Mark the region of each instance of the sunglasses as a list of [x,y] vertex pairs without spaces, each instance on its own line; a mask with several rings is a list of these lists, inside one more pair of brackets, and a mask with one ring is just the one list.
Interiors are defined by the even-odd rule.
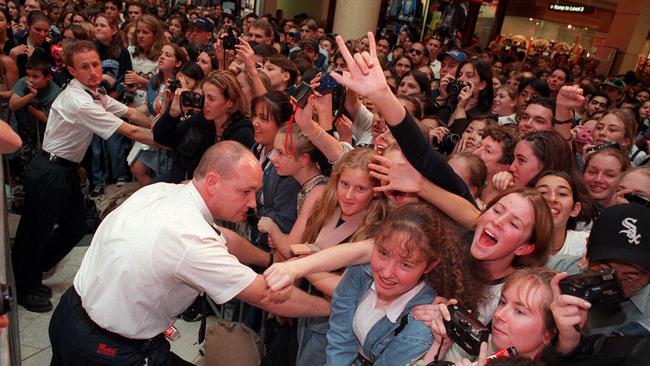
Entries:
[[417,55],[422,55],[423,53],[424,52],[419,50],[412,48],[410,50],[409,48],[409,53],[415,53]]

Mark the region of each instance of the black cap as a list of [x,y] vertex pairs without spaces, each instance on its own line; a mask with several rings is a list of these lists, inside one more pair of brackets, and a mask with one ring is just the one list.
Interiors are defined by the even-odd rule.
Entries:
[[604,210],[595,221],[588,240],[588,258],[590,262],[615,260],[638,266],[650,271],[650,207],[635,203],[612,206]]

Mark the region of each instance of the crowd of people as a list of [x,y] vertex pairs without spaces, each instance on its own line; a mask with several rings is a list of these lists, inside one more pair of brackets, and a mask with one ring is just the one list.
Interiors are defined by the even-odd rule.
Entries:
[[[256,307],[241,307],[246,325],[271,333],[262,364],[331,365],[426,365],[444,360],[457,364],[565,364],[611,360],[615,349],[618,363],[632,362],[649,348],[650,328],[650,77],[646,74],[597,75],[593,63],[559,54],[526,55],[492,42],[489,48],[459,47],[435,33],[418,42],[406,32],[377,31],[351,41],[327,32],[327,25],[303,14],[287,20],[282,13],[236,17],[219,6],[204,8],[149,0],[145,3],[89,0],[57,2],[0,0],[0,80],[2,152],[7,154],[15,210],[22,214],[12,252],[18,304],[35,313],[52,311],[51,289],[43,284],[43,273],[53,270],[88,231],[86,214],[94,199],[105,197],[107,187],[135,184],[140,188],[101,222],[73,283],[56,308],[50,326],[54,365],[146,362],[151,365],[189,364],[171,353],[162,333],[178,316],[197,321],[205,312],[204,294],[221,304],[237,298]],[[593,271],[612,271],[621,296],[614,304],[567,295],[560,285],[570,275]],[[460,305],[492,334],[476,353],[448,333],[452,313]],[[486,361],[486,356],[513,346],[518,356]],[[275,315],[260,321],[260,307]]]

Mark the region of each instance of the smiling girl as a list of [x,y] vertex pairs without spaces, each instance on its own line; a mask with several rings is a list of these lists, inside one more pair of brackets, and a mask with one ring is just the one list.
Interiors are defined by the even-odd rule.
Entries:
[[393,210],[377,228],[369,264],[348,267],[334,294],[330,319],[330,329],[327,335],[326,365],[364,365],[370,362],[376,365],[404,365],[425,351],[432,342],[432,337],[425,324],[414,320],[409,310],[415,305],[431,303],[437,294],[443,296],[461,296],[480,300],[483,288],[479,281],[467,281],[462,272],[466,263],[457,226],[437,210],[426,204],[408,204]]
[[590,197],[594,201],[596,211],[600,212],[605,208],[615,204],[615,195],[619,180],[621,176],[630,166],[630,161],[626,154],[618,149],[612,148],[607,148],[602,150],[588,154],[585,163],[585,168],[583,174],[583,180],[588,190]]

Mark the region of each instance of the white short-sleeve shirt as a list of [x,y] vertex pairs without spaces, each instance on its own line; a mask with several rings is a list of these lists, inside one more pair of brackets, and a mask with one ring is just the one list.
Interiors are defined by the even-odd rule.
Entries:
[[255,272],[241,263],[227,251],[225,238],[211,226],[213,219],[205,203],[192,183],[181,185],[158,183],[141,189],[105,218],[99,227],[74,279],[74,287],[81,297],[83,307],[92,319],[103,328],[129,338],[138,339],[150,338],[162,332],[175,322],[175,317],[191,305],[197,295],[204,292],[218,303],[227,302],[251,284],[257,276]]
[[77,163],[82,160],[91,141],[93,134],[97,134],[104,139],[108,139],[124,122],[119,118],[128,112],[128,107],[107,95],[98,95],[93,98],[93,93],[88,91],[78,80],[73,79],[54,101],[51,107],[43,141],[43,150],[60,157]]

